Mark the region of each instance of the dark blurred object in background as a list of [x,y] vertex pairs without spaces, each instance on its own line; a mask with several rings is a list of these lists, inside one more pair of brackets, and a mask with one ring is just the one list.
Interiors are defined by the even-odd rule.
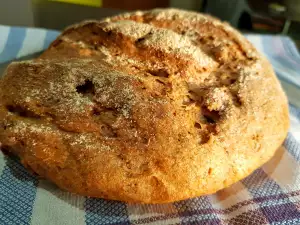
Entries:
[[257,30],[275,33],[281,32],[286,33],[288,32],[287,25],[293,22],[300,22],[300,1],[298,0],[230,0],[205,0],[203,4],[204,11],[208,13],[216,16],[223,20],[227,21],[237,28],[249,30],[249,31],[254,30],[253,31]]
[[240,18],[243,12],[248,11],[249,11],[249,8],[246,0],[206,0],[204,1],[203,2],[203,11],[207,13],[215,16],[221,19],[222,20],[227,21],[232,25],[236,27],[237,27]]
[[283,0],[279,0],[275,3],[271,0],[267,0],[263,1],[259,0],[207,0],[203,2],[204,6],[204,11],[230,23],[233,26],[243,30],[263,30],[265,29],[271,32],[280,32],[284,25],[286,7],[282,6]]
[[300,45],[300,0],[205,0],[203,3],[203,11],[218,17],[223,20],[227,21],[239,29],[244,32],[282,34],[286,34],[292,37],[296,42],[299,47]]

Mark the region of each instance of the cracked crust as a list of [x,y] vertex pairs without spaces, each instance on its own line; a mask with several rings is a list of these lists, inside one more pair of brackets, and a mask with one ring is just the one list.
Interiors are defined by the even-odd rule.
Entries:
[[83,195],[131,202],[162,203],[213,193],[241,179],[270,159],[285,137],[289,126],[287,100],[269,63],[247,40],[227,24],[209,16],[187,11],[171,9],[129,13],[99,21],[87,21],[67,28],[40,57],[34,60],[10,64],[0,83],[0,140],[2,147],[19,156],[24,165],[39,175],[51,180],[63,189]]

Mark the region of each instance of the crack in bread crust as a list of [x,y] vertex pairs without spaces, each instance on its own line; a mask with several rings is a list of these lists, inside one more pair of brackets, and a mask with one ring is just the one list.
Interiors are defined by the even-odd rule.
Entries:
[[50,179],[63,189],[83,195],[134,202],[155,203],[169,202],[212,193],[241,179],[268,160],[283,141],[288,128],[288,117],[287,100],[269,63],[244,37],[227,24],[207,15],[175,9],[158,9],[150,11],[134,12],[113,17],[100,21],[87,21],[68,27],[49,47],[40,57],[34,60],[10,64],[0,83],[0,143],[7,149],[20,157],[23,164],[39,175]]

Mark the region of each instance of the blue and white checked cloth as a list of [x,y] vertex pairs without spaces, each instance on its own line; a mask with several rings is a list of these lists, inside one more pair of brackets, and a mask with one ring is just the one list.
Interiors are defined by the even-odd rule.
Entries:
[[[228,224],[247,224],[251,225],[268,224],[300,224],[300,99],[300,56],[293,42],[288,37],[274,36],[247,35],[248,39],[262,52],[269,58],[289,98],[291,127],[285,142],[272,159],[262,167],[256,170],[252,175],[228,188],[211,195],[178,202],[172,204],[152,205],[127,204],[125,203],[100,199],[86,198],[62,191],[52,184],[44,180],[40,180],[27,172],[15,159],[5,157],[0,151],[0,224],[6,225],[11,224],[55,225],[108,224]],[[54,31],[40,29],[0,26],[0,66],[24,56],[30,55],[44,50],[59,33]]]

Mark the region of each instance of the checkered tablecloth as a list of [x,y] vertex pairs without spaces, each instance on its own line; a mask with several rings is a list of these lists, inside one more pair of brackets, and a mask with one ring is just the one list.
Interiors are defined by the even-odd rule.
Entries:
[[[253,225],[266,224],[300,224],[300,99],[300,55],[291,39],[281,36],[246,35],[248,39],[262,52],[269,58],[289,98],[291,126],[287,138],[271,160],[245,179],[215,194],[170,204],[150,205],[128,204],[121,202],[82,197],[60,190],[48,181],[40,180],[26,171],[17,159],[9,158],[0,153],[0,224],[6,225],[10,224],[59,225],[104,224],[228,224],[249,224]],[[7,65],[8,61],[21,59],[46,49],[49,44],[59,33],[54,31],[39,29],[0,26],[0,66]]]

